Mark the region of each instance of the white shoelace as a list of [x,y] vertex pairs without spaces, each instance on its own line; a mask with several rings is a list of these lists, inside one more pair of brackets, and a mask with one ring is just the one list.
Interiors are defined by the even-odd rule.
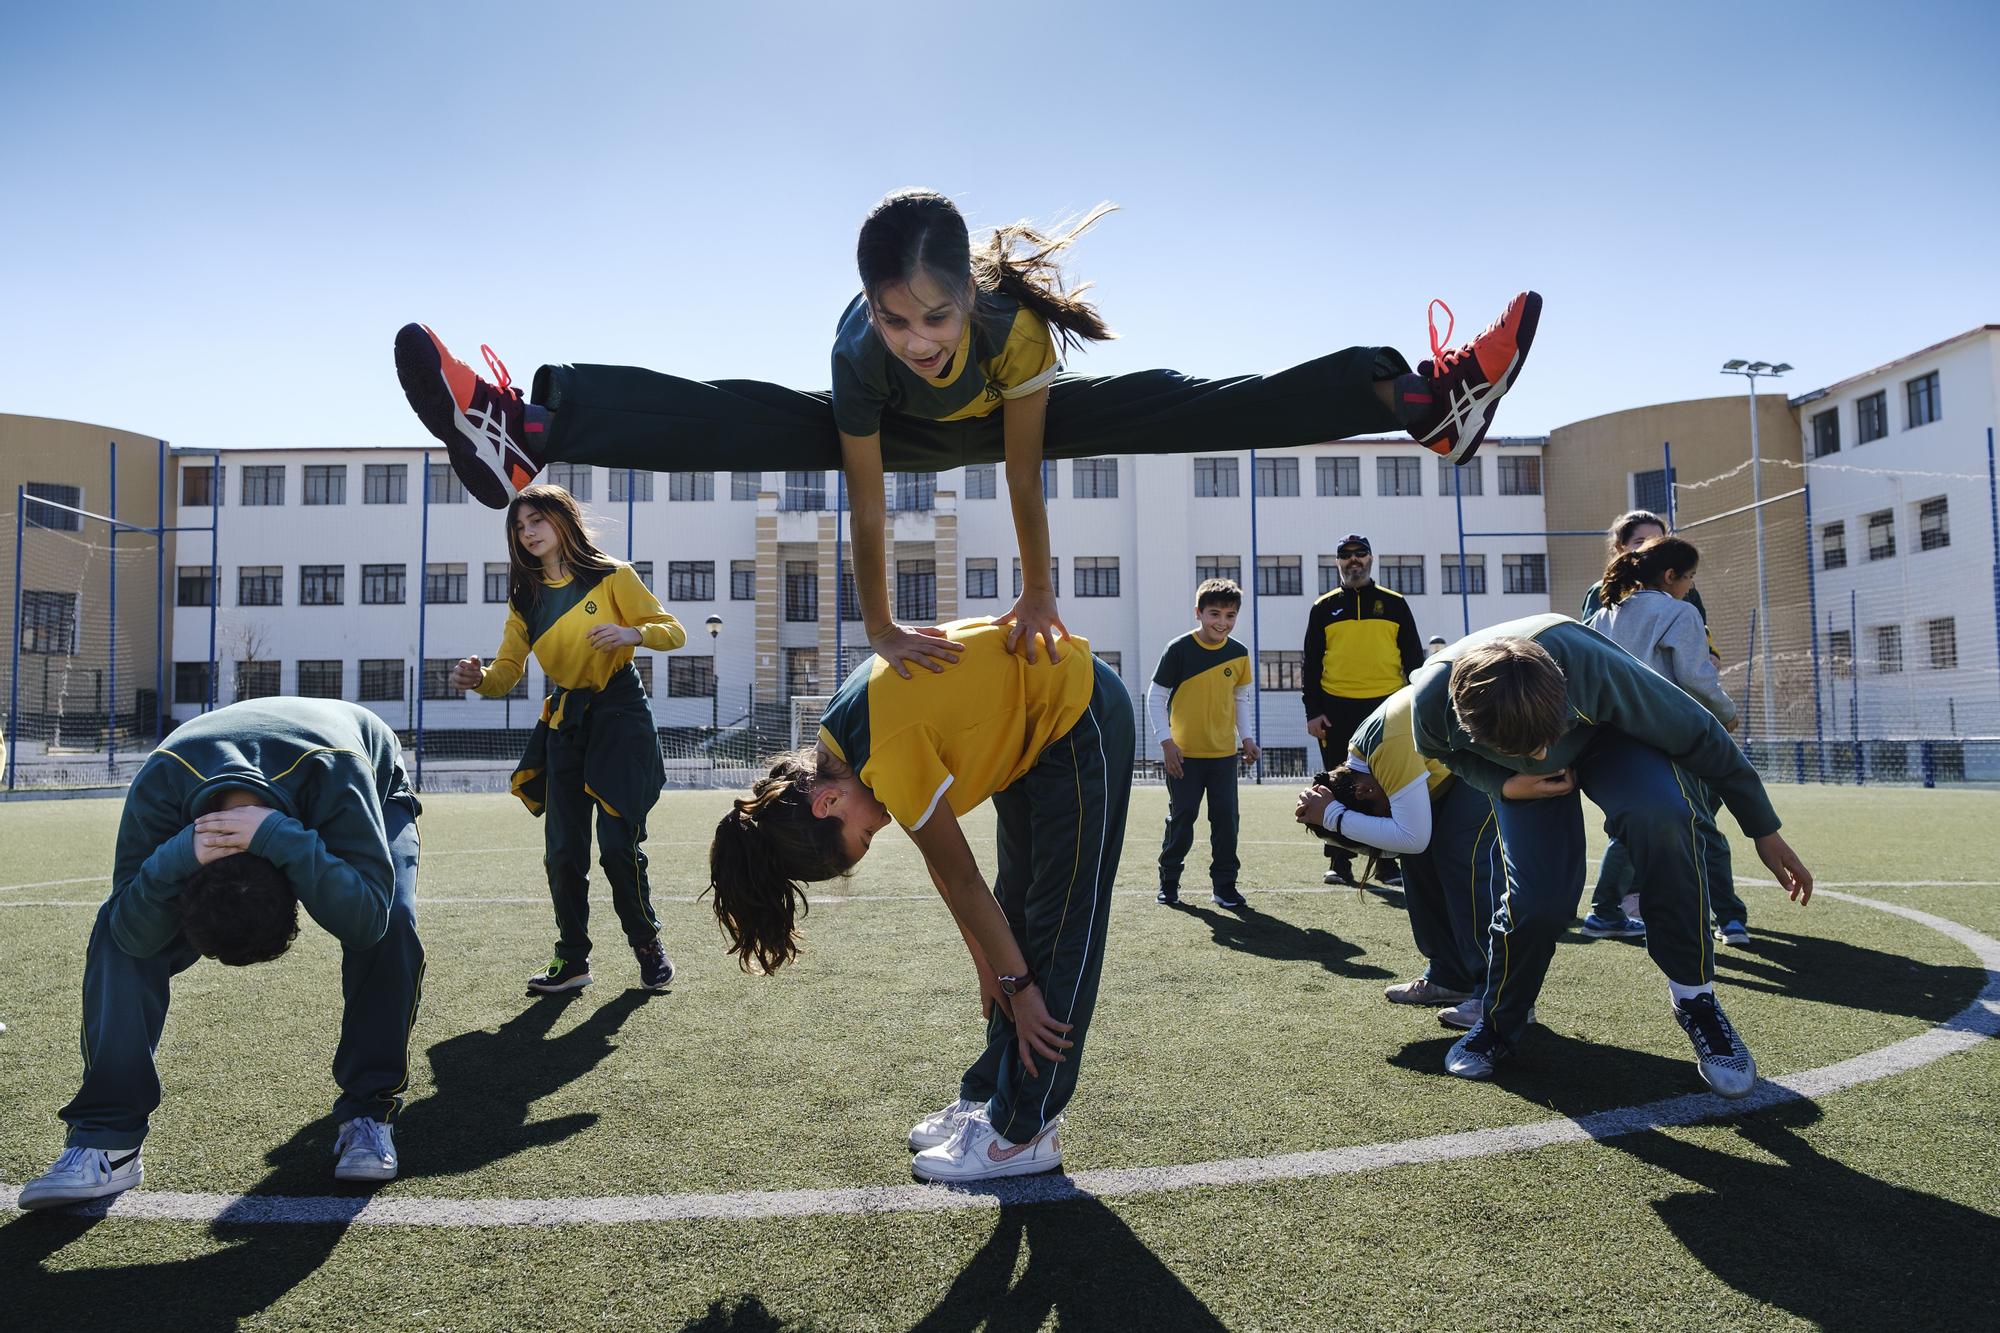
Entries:
[[[84,1147],[66,1147],[50,1169],[49,1174],[81,1169],[88,1165],[94,1168],[94,1173],[101,1176],[109,1176],[109,1156],[100,1150]],[[87,1159],[90,1153],[98,1153],[98,1161],[90,1164]]]
[[385,1158],[391,1155],[385,1135],[386,1126],[372,1118],[362,1117],[351,1122],[343,1132],[337,1146],[343,1155],[359,1147],[364,1149],[371,1155],[378,1158]]

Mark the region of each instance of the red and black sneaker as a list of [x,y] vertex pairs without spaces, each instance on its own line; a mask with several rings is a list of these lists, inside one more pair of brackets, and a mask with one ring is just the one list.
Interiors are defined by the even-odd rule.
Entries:
[[1453,324],[1448,322],[1445,338],[1440,340],[1435,327],[1434,308],[1444,307],[1449,322],[1453,313],[1442,301],[1432,300],[1429,327],[1433,359],[1417,366],[1417,382],[1401,393],[1399,407],[1406,415],[1409,431],[1419,443],[1459,465],[1471,459],[1489,430],[1495,405],[1510,389],[1524,363],[1537,330],[1543,300],[1537,292],[1520,292],[1496,321],[1469,343],[1447,350],[1441,344],[1449,339]]
[[548,412],[528,402],[512,383],[504,364],[483,344],[481,349],[499,384],[490,383],[451,354],[428,327],[414,323],[402,327],[394,341],[398,376],[408,401],[426,428],[446,446],[453,469],[470,494],[491,508],[505,508],[544,466],[542,447],[546,444]]

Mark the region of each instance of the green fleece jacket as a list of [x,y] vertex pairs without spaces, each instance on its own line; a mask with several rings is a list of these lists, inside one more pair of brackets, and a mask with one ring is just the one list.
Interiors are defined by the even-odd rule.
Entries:
[[113,940],[130,955],[148,958],[167,946],[179,933],[178,893],[200,867],[194,851],[192,823],[228,789],[249,789],[276,812],[261,824],[248,849],[284,870],[311,918],[349,947],[370,947],[385,935],[396,883],[382,815],[386,803],[399,800],[414,814],[421,808],[401,766],[399,744],[393,731],[369,710],[333,699],[267,698],[222,707],[178,726],[144,764],[129,788],[118,837],[109,917]]
[[[1701,704],[1608,639],[1562,615],[1552,613],[1494,625],[1441,650],[1412,676],[1414,736],[1418,750],[1497,800],[1507,779],[1517,773],[1546,774],[1572,766],[1604,726],[1664,752],[1680,767],[1712,786],[1750,838],[1777,832],[1781,825],[1756,771],[1714,717]],[[1504,755],[1475,744],[1458,722],[1450,701],[1449,677],[1452,664],[1466,648],[1497,637],[1529,638],[1538,642],[1563,670],[1572,717],[1569,728],[1539,761]]]

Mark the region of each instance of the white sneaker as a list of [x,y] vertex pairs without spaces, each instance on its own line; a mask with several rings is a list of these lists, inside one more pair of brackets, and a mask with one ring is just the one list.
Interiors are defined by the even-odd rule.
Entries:
[[1452,990],[1436,983],[1427,976],[1420,976],[1410,981],[1389,986],[1384,991],[1385,999],[1396,1004],[1426,1006],[1440,1006],[1456,1004],[1475,997],[1469,993]]
[[950,1184],[1048,1172],[1061,1167],[1060,1129],[1061,1117],[1045,1126],[1035,1138],[1017,1145],[998,1135],[983,1107],[965,1117],[949,1141],[919,1153],[912,1159],[912,1172],[920,1180]]
[[18,1195],[17,1206],[24,1210],[50,1208],[117,1195],[141,1183],[144,1173],[139,1148],[107,1150],[72,1146],[64,1150],[49,1170],[26,1185]]
[[339,1158],[334,1171],[335,1180],[373,1183],[396,1179],[398,1164],[391,1125],[367,1117],[356,1117],[342,1124],[333,1150]]
[[[1477,1026],[1484,1015],[1483,1002],[1480,996],[1474,995],[1459,1004],[1439,1011],[1438,1017],[1441,1024],[1449,1028],[1468,1031]],[[1530,1026],[1538,1022],[1536,1011],[1532,1006],[1526,1020]]]
[[911,1152],[918,1152],[944,1144],[952,1138],[965,1118],[973,1113],[984,1109],[986,1103],[959,1099],[930,1115],[911,1128],[907,1137]]

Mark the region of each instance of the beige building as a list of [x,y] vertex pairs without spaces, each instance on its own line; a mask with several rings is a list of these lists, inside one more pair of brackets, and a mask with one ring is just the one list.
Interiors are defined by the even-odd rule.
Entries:
[[[1758,607],[1755,481],[1750,464],[1750,412],[1746,393],[1664,404],[1612,413],[1557,428],[1549,438],[1545,488],[1550,533],[1584,533],[1549,539],[1551,602],[1574,615],[1587,588],[1600,577],[1609,552],[1602,533],[1619,514],[1634,508],[1670,511],[1677,530],[1703,553],[1697,579],[1731,696],[1749,704],[1743,736],[1812,735],[1811,632],[1800,428],[1783,392],[1760,392],[1757,399],[1764,504],[1765,602],[1769,606],[1770,710],[1766,714],[1764,672],[1752,671],[1751,620]],[[1670,447],[1673,473],[1670,502],[1665,459]]]

